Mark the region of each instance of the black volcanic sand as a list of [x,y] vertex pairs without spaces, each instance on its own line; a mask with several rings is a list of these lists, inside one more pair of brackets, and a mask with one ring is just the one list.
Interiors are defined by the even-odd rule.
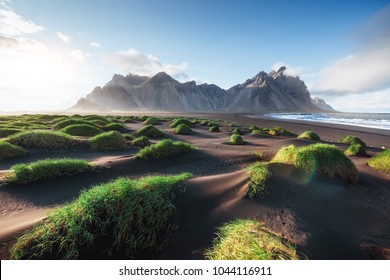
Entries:
[[[263,160],[270,160],[280,148],[292,144],[299,146],[315,143],[308,140],[280,136],[250,135],[245,127],[254,124],[260,127],[280,126],[299,134],[308,129],[318,133],[325,142],[334,144],[343,151],[349,146],[336,142],[341,137],[350,134],[357,136],[367,143],[369,156],[375,155],[390,144],[390,131],[347,126],[248,118],[249,117],[230,114],[186,114],[190,116],[207,117],[214,119],[222,119],[236,122],[244,128],[243,138],[247,145],[237,146],[227,144],[230,138],[229,127],[224,123],[218,133],[209,132],[207,127],[196,125],[193,129],[194,135],[185,136],[172,134],[167,122],[155,126],[167,133],[171,139],[190,142],[199,148],[189,154],[164,159],[143,161],[133,158],[138,148],[117,152],[97,152],[79,151],[59,154],[35,151],[25,157],[0,162],[0,176],[15,163],[32,161],[49,157],[77,157],[86,159],[105,167],[102,171],[42,182],[37,182],[21,186],[10,186],[0,189],[0,242],[5,243],[0,251],[0,259],[9,258],[8,249],[17,236],[40,220],[44,219],[49,211],[76,198],[80,191],[122,176],[135,178],[147,175],[192,172],[195,177],[175,187],[176,196],[174,202],[176,209],[174,221],[178,228],[171,239],[171,243],[161,255],[161,259],[203,259],[205,249],[210,247],[217,228],[224,223],[238,218],[258,220],[294,243],[302,257],[310,259],[390,259],[390,176],[366,166],[367,157],[350,157],[359,170],[359,180],[354,186],[348,186],[317,174],[304,185],[286,177],[290,170],[287,166],[272,171],[272,187],[268,196],[263,199],[251,200],[244,197],[248,188],[245,167],[259,159],[254,152],[261,152]],[[134,132],[144,125],[140,122],[125,125]],[[171,113],[166,116],[180,115]],[[164,115],[147,113],[149,115]]]

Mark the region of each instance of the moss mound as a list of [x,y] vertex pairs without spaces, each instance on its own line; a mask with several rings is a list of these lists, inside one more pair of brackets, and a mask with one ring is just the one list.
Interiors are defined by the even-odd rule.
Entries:
[[89,121],[102,123],[107,124],[109,124],[111,121],[105,117],[97,115],[91,115],[83,117],[84,120]]
[[255,125],[251,125],[250,127],[249,125],[249,129],[252,133],[254,130],[260,130],[260,128],[259,127]]
[[78,159],[62,158],[64,159],[50,159],[40,160],[35,162],[18,164],[11,167],[12,171],[5,176],[5,184],[23,184],[35,181],[51,179],[63,176],[68,176],[94,170],[95,166],[87,161]]
[[249,220],[236,220],[220,227],[217,232],[218,238],[214,240],[212,248],[206,252],[206,258],[214,260],[293,260],[298,259],[296,251],[293,245],[280,237],[275,233],[271,231],[257,221]]
[[146,125],[156,125],[161,123],[163,121],[160,118],[150,117],[146,119],[143,123]]
[[229,144],[236,145],[244,145],[244,142],[242,137],[238,134],[232,134],[230,139]]
[[299,137],[297,138],[302,139],[308,139],[314,141],[320,141],[320,136],[314,132],[312,131],[306,131],[301,134],[297,136]]
[[170,125],[171,128],[174,128],[178,126],[179,125],[184,124],[190,127],[191,127],[192,124],[191,123],[189,120],[181,118],[177,119],[175,119]]
[[14,128],[0,128],[0,137],[7,137],[13,135],[22,131],[22,129]]
[[94,126],[85,124],[77,124],[73,125],[70,125],[62,129],[61,132],[67,133],[67,134],[75,136],[94,136],[103,132],[102,130]]
[[36,148],[49,150],[51,149],[56,150],[60,150],[69,148],[76,145],[78,143],[71,136],[65,133],[56,131],[38,130],[33,131],[27,131],[18,133],[11,136],[6,139],[7,142],[20,146],[27,148]]
[[173,131],[175,134],[186,135],[190,135],[194,134],[193,130],[187,125],[185,124],[181,124],[177,126],[173,129]]
[[143,147],[150,146],[152,144],[149,139],[145,136],[141,136],[137,138],[136,138],[132,141],[132,145],[135,146]]
[[20,147],[9,143],[8,142],[0,141],[0,160],[21,156],[27,154],[27,151]]
[[11,251],[11,259],[100,259],[141,259],[157,257],[172,229],[172,215],[175,209],[171,201],[173,195],[172,186],[191,177],[191,174],[184,173],[179,175],[166,177],[158,176],[142,178],[136,181],[124,178],[100,185],[82,193],[76,201],[64,207],[57,209],[43,222],[17,240]]
[[209,129],[210,132],[220,132],[221,131],[219,127],[220,126],[211,126]]
[[170,139],[166,139],[159,142],[150,146],[146,147],[139,152],[135,157],[142,159],[156,159],[161,158],[188,153],[195,149],[192,145],[179,141],[174,142]]
[[107,131],[116,131],[123,132],[127,130],[127,129],[123,124],[119,123],[118,123],[112,122],[114,123],[110,123],[104,126],[104,129]]
[[351,144],[350,145],[356,144],[360,144],[364,148],[366,147],[366,143],[359,138],[351,135],[348,135],[344,137],[339,140],[339,142]]
[[149,138],[160,138],[165,137],[165,134],[157,128],[152,125],[148,125],[138,130],[137,133],[138,136],[145,136]]
[[235,134],[242,135],[243,134],[242,130],[239,128],[232,128],[228,130],[231,132],[233,133],[231,134]]
[[367,155],[366,151],[363,145],[359,144],[355,143],[357,144],[351,144],[348,148],[344,153],[345,155],[350,156],[363,156]]
[[269,182],[270,176],[271,178],[271,173],[268,169],[267,165],[263,164],[265,163],[258,162],[257,163],[250,165],[247,170],[248,182],[249,189],[247,195],[249,198],[262,197],[268,192]]
[[390,149],[388,149],[378,154],[374,157],[367,161],[369,166],[382,171],[388,174],[390,174]]
[[304,171],[309,174],[313,174],[314,172],[318,172],[330,177],[338,179],[348,183],[355,183],[358,177],[358,173],[356,168],[352,161],[333,145],[318,143],[320,144],[316,144],[300,147],[296,147],[293,145],[281,149],[275,156],[272,161],[273,162],[292,164],[296,168]]
[[55,129],[59,130],[71,125],[77,125],[75,124],[81,125],[85,124],[83,125],[97,126],[91,121],[89,121],[77,118],[71,118],[64,120],[57,123],[56,124],[54,127]]
[[93,150],[106,151],[117,150],[121,150],[126,149],[126,140],[121,133],[120,133],[116,131],[108,131],[110,132],[105,132],[97,135],[90,139],[89,140],[90,145]]

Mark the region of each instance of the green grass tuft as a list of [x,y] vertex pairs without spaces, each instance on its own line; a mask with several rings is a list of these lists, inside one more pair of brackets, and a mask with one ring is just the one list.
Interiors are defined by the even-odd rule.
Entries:
[[297,136],[300,139],[308,139],[314,141],[320,141],[320,136],[314,132],[312,131],[306,131],[301,134]]
[[121,259],[141,259],[157,257],[166,242],[173,228],[172,223],[172,217],[175,208],[171,201],[173,197],[172,186],[191,177],[190,173],[184,173],[179,175],[166,177],[160,176],[145,177],[138,180],[123,178],[104,184],[95,187],[82,193],[77,200],[70,204],[54,211],[46,220],[18,239],[16,243],[11,250],[11,259],[106,259],[110,258]]
[[359,138],[351,135],[348,135],[344,137],[339,140],[339,142],[346,143],[351,144],[349,145],[356,144],[360,144],[364,148],[366,147],[366,143]]
[[0,137],[7,137],[18,133],[22,131],[22,129],[16,128],[0,128]]
[[85,124],[73,124],[75,125],[70,125],[62,129],[61,132],[67,133],[67,134],[75,136],[94,136],[103,132],[102,130],[94,126]]
[[260,130],[260,128],[259,127],[255,125],[251,125],[250,127],[249,125],[249,129],[252,133],[254,130]]
[[345,155],[350,156],[363,156],[367,155],[367,154],[363,145],[355,143],[353,145],[352,143],[344,153]]
[[238,134],[232,134],[230,139],[229,144],[236,145],[244,145],[244,142],[242,137]]
[[64,159],[50,159],[40,160],[30,163],[23,163],[12,166],[11,169],[12,171],[6,174],[3,183],[8,184],[24,184],[40,180],[44,180],[51,179],[63,176],[67,176],[74,175],[85,172],[94,170],[95,166],[87,161],[79,159],[62,158]]
[[242,130],[239,128],[232,128],[228,130],[231,132],[233,133],[231,134],[235,134],[242,135],[243,134]]
[[126,149],[127,148],[126,141],[125,137],[120,133],[116,131],[108,131],[110,132],[105,132],[97,135],[93,137],[89,140],[90,145],[93,150],[103,151],[122,150]]
[[217,232],[218,238],[214,240],[212,248],[206,252],[206,258],[213,260],[295,260],[298,259],[295,247],[287,241],[283,239],[260,223],[252,220],[238,220],[228,223],[227,223],[220,227]]
[[2,160],[15,157],[22,156],[27,154],[27,151],[20,147],[9,143],[8,142],[0,141],[0,160]]
[[97,126],[91,121],[89,121],[78,118],[68,118],[70,119],[66,119],[55,124],[54,128],[58,130],[61,129],[62,129],[70,125],[76,125],[76,124],[80,125],[84,124],[85,125]]
[[117,131],[122,132],[128,129],[122,124],[120,123],[116,123],[112,122],[114,123],[110,123],[104,126],[104,129],[108,131]]
[[390,174],[390,149],[388,149],[380,153],[368,160],[368,165],[378,170],[384,171],[385,173]]
[[265,194],[267,194],[269,186],[269,180],[271,176],[271,172],[269,171],[267,165],[263,164],[265,163],[258,162],[249,166],[247,170],[248,182],[249,189],[247,195],[250,198],[260,197],[264,197]]
[[173,131],[175,134],[186,135],[190,135],[194,134],[193,130],[187,125],[185,124],[181,124],[177,126],[173,129]]
[[18,133],[11,136],[6,139],[7,142],[20,146],[27,148],[36,148],[48,150],[61,150],[69,148],[73,146],[77,143],[73,138],[73,137],[65,133],[57,131],[37,130],[33,131],[27,131]]
[[296,147],[293,145],[280,149],[271,162],[292,164],[296,168],[304,171],[309,174],[313,174],[314,172],[318,172],[330,177],[333,178],[339,179],[347,183],[355,183],[358,177],[358,173],[356,168],[352,161],[333,145],[319,143],[301,147]]
[[150,146],[143,148],[136,156],[137,158],[144,159],[156,159],[161,158],[188,153],[195,149],[195,147],[187,143],[180,141],[173,142],[171,139],[167,139],[159,142]]
[[180,118],[179,119],[175,119],[170,125],[171,128],[174,128],[181,124],[184,124],[191,127],[192,125],[190,121],[186,119]]
[[145,136],[149,138],[161,138],[165,137],[165,133],[164,133],[157,128],[152,125],[148,125],[138,130],[137,133],[138,136]]
[[221,131],[219,127],[220,126],[211,126],[209,129],[210,132],[220,132]]
[[143,123],[146,125],[156,125],[161,123],[163,121],[160,118],[150,117],[146,119]]
[[132,141],[132,145],[135,146],[143,147],[150,146],[152,144],[149,139],[145,136],[141,136],[137,138],[136,138]]
[[109,120],[105,117],[97,115],[88,115],[90,116],[86,116],[82,118],[87,121],[98,122],[102,124],[108,124],[112,121]]

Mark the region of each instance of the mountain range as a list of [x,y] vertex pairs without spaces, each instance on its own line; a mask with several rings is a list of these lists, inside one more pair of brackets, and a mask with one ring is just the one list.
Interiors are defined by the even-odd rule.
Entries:
[[84,98],[79,99],[77,103],[68,110],[75,111],[191,111],[248,112],[255,113],[275,111],[284,112],[307,112],[334,111],[324,100],[311,97],[306,85],[300,78],[285,74],[286,67],[282,66],[278,71],[273,70],[269,73],[262,71],[250,79],[241,84],[236,85],[227,90],[221,88],[213,84],[204,84],[198,85],[193,81],[182,83],[176,80],[163,71],[151,77],[129,74],[125,76],[115,74],[112,79],[103,87],[96,87]]

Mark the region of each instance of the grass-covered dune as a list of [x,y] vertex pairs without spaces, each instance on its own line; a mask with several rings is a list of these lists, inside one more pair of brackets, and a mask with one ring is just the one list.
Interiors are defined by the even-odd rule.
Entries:
[[171,128],[174,128],[178,126],[179,125],[184,124],[190,127],[192,126],[192,124],[189,120],[181,118],[177,118],[179,119],[175,119],[170,125]]
[[172,140],[168,139],[161,141],[157,143],[144,148],[138,153],[137,153],[136,157],[142,159],[156,159],[161,158],[188,153],[195,149],[195,147],[187,143],[180,141],[173,142]]
[[213,260],[294,260],[299,258],[293,245],[268,229],[259,222],[251,220],[236,220],[226,224],[219,228],[217,233],[218,237],[213,241],[213,247],[206,252],[206,258]]
[[388,149],[378,154],[374,157],[367,161],[369,166],[382,171],[388,174],[390,174],[390,149]]
[[161,131],[157,128],[152,125],[147,125],[137,131],[137,135],[140,136],[145,136],[149,138],[161,138],[165,137],[165,133]]
[[344,153],[348,156],[363,156],[367,155],[366,151],[364,146],[360,144],[354,143],[355,144],[351,144]]
[[138,137],[132,140],[132,145],[135,146],[143,147],[150,146],[152,144],[149,139],[145,136],[142,136]]
[[55,124],[54,127],[55,129],[59,130],[71,125],[88,125],[98,127],[91,121],[86,120],[79,118],[70,118],[61,121]]
[[171,201],[173,197],[172,186],[191,177],[191,174],[184,173],[179,175],[166,177],[158,176],[142,178],[138,180],[132,180],[124,178],[100,185],[82,193],[76,201],[55,211],[43,222],[34,227],[34,229],[19,238],[11,250],[11,259],[105,259],[109,258],[124,259],[147,259],[156,257],[165,244],[172,227],[172,215],[175,209]]
[[350,184],[356,182],[358,178],[358,173],[356,168],[352,161],[333,145],[319,143],[301,147],[296,147],[293,145],[280,149],[271,162],[291,164],[296,168],[310,174],[317,172],[321,173],[332,178],[335,178]]
[[73,124],[75,125],[71,125],[67,126],[60,131],[63,132],[73,136],[94,136],[98,134],[103,133],[103,130],[94,126],[86,124]]
[[306,139],[314,141],[319,141],[321,140],[319,135],[316,133],[312,131],[306,131],[297,136],[297,138],[302,139]]
[[81,173],[97,169],[95,165],[84,160],[67,158],[63,158],[61,159],[51,159],[39,160],[34,162],[28,163],[23,163],[12,166],[10,172],[6,174],[2,183],[3,184],[25,184],[30,182],[47,180],[48,179],[53,179],[58,177],[75,175]]
[[8,143],[9,142],[0,141],[0,160],[21,156],[27,154],[27,151],[24,149],[18,146]]
[[193,135],[194,133],[193,131],[188,125],[184,124],[180,124],[173,128],[173,133],[183,135]]
[[351,144],[349,145],[357,144],[361,145],[364,149],[366,147],[366,143],[359,138],[355,136],[351,135],[347,135],[339,140],[339,142],[344,143]]
[[271,172],[268,169],[267,165],[261,162],[258,162],[251,165],[247,168],[248,182],[249,189],[247,195],[249,198],[262,197],[268,192],[269,184],[269,180],[271,176]]
[[116,131],[108,131],[110,132],[105,132],[97,135],[89,139],[89,143],[92,149],[95,150],[102,151],[123,150],[127,148],[126,141],[125,137],[120,133]]
[[240,136],[242,135],[236,134],[235,133],[231,135],[230,139],[229,144],[234,145],[244,145],[244,141],[242,137]]
[[73,137],[65,133],[57,131],[37,130],[31,131],[26,131],[15,134],[7,138],[5,141],[9,142],[9,143],[27,148],[52,149],[57,150],[61,150],[69,148],[76,145],[77,143],[73,138]]

